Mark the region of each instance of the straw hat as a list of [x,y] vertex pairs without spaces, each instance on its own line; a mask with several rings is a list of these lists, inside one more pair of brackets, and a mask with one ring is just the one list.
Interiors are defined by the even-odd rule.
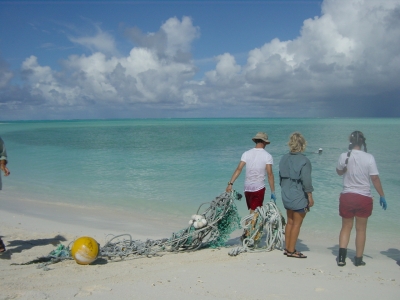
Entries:
[[258,140],[262,140],[268,144],[271,142],[268,139],[268,135],[264,132],[258,132],[252,139],[253,141]]

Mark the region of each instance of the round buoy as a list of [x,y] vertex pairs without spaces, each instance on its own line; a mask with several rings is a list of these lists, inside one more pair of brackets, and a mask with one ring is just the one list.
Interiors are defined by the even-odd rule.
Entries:
[[85,236],[77,239],[74,242],[71,249],[71,255],[75,260],[78,264],[85,265],[89,264],[96,260],[98,256],[99,252],[99,245],[96,240],[90,237]]

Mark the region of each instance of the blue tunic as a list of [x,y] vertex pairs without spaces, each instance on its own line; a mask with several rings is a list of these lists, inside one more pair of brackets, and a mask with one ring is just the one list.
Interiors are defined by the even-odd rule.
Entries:
[[305,208],[308,204],[308,197],[307,193],[314,190],[312,185],[311,172],[312,168],[309,159],[299,152],[291,152],[284,155],[280,161],[279,166],[280,184],[283,204],[285,209],[296,210]]

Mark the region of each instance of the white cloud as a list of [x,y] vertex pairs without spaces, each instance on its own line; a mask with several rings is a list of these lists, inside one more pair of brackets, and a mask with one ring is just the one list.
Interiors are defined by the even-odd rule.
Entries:
[[181,52],[185,53],[190,51],[193,40],[199,36],[199,32],[198,28],[194,27],[190,18],[188,17],[183,17],[181,22],[176,18],[172,18],[166,21],[160,28],[166,33],[167,39],[167,43],[165,53],[170,56],[174,56],[178,53]]
[[139,48],[152,49],[159,57],[166,57],[177,61],[186,62],[190,62],[190,55],[191,45],[194,40],[200,36],[200,31],[198,27],[193,26],[191,18],[184,16],[181,21],[175,17],[169,19],[163,24],[158,32],[143,34],[141,30],[137,27],[126,29],[125,33],[137,46]]
[[193,27],[189,18],[184,18],[180,23],[176,18],[172,18],[163,25],[168,39],[166,51],[166,55],[160,55],[153,49],[137,47],[133,48],[127,57],[109,57],[98,51],[89,56],[83,55],[79,56],[73,55],[63,62],[64,72],[54,72],[47,66],[39,66],[37,58],[33,56],[25,60],[22,67],[35,95],[39,94],[50,102],[60,105],[82,105],[93,102],[103,105],[115,105],[123,103],[158,103],[169,107],[173,104],[185,103],[185,106],[198,102],[195,93],[184,88],[186,82],[194,76],[195,68],[191,61],[181,62],[170,58],[171,55],[176,55],[181,51],[188,51],[191,41],[196,35],[197,30]]
[[87,36],[77,37],[69,36],[69,40],[74,43],[82,46],[89,49],[93,52],[97,51],[115,55],[119,53],[118,52],[115,45],[115,41],[113,36],[106,32],[102,31],[100,27],[96,26],[97,33],[93,36]]
[[224,54],[217,57],[217,61],[216,69],[212,71],[206,73],[206,77],[212,84],[221,85],[225,85],[232,82],[241,70],[240,66],[236,64],[235,58],[229,53]]
[[0,90],[8,85],[11,79],[13,78],[14,74],[10,71],[5,63],[1,60],[0,61]]
[[31,95],[35,98],[40,97],[47,101],[47,106],[70,106],[79,103],[80,92],[79,88],[73,86],[69,86],[62,82],[61,82],[56,78],[60,76],[48,66],[41,66],[39,65],[35,56],[31,56],[24,61],[22,65],[22,71],[30,84],[31,88]]
[[[299,37],[294,40],[282,41],[275,39],[259,48],[250,51],[247,63],[243,68],[241,75],[245,78],[243,85],[238,86],[236,81],[229,87],[230,93],[226,97],[229,101],[238,105],[246,99],[249,105],[253,102],[265,101],[265,107],[278,101],[283,104],[296,102],[299,107],[303,106],[307,103],[315,103],[336,97],[346,97],[350,102],[354,95],[359,95],[386,93],[388,89],[398,89],[397,78],[400,72],[400,25],[400,1],[327,0],[323,4],[321,17],[305,20]],[[220,74],[219,82],[228,81],[234,70],[227,75],[218,71],[218,64],[216,70],[207,74]],[[277,114],[288,114],[287,108],[283,105],[275,110]],[[235,93],[241,97],[234,97]]]

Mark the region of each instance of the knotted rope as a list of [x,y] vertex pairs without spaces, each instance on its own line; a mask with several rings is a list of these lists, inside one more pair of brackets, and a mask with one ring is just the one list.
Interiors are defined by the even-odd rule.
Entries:
[[[131,234],[123,234],[111,237],[99,251],[98,257],[106,258],[111,260],[117,258],[124,259],[129,256],[140,257],[149,257],[158,256],[165,252],[172,252],[193,251],[205,246],[214,248],[224,246],[232,232],[240,227],[240,218],[234,201],[242,199],[242,195],[233,190],[231,193],[224,193],[215,198],[209,205],[201,215],[207,221],[207,225],[201,228],[196,229],[192,224],[186,228],[172,234],[170,238],[154,240],[148,239],[145,241],[133,240]],[[73,259],[70,253],[69,245],[66,247],[60,244],[57,249],[44,256],[21,265],[40,263],[38,267],[49,271],[48,265],[64,260]],[[200,214],[201,208],[206,203],[202,203],[196,213]]]
[[[240,220],[234,200],[240,200],[242,195],[234,191],[231,193],[224,193],[217,197],[210,203],[208,208],[201,214],[207,221],[207,225],[201,228],[197,229],[192,225],[175,233],[168,239],[153,240],[149,239],[144,242],[139,240],[132,240],[132,237],[128,234],[129,239],[121,239],[122,235],[116,236],[110,239],[100,250],[99,256],[111,259],[118,258],[123,259],[128,256],[145,256],[150,257],[158,255],[163,252],[172,252],[193,251],[198,249],[203,246],[208,246],[214,248],[224,246],[229,237],[232,232],[240,227]],[[207,203],[202,203],[196,212],[199,214],[202,206]]]
[[[248,252],[271,251],[275,248],[283,248],[283,241],[285,221],[281,213],[275,203],[271,201],[259,207],[251,214],[241,219],[241,225],[244,229],[244,233],[242,242],[242,246],[236,247],[231,249],[228,254],[231,256],[236,256],[244,252]],[[266,239],[265,241],[266,245],[262,247],[259,247],[261,239],[265,235]]]

